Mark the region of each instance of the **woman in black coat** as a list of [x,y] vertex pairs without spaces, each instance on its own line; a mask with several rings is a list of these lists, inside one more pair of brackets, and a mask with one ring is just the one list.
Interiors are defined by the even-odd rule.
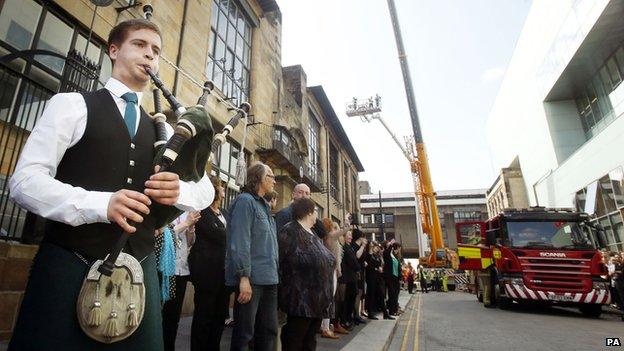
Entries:
[[368,318],[373,320],[377,320],[376,314],[384,308],[378,304],[378,299],[381,294],[381,288],[378,281],[382,275],[383,269],[383,262],[380,254],[381,250],[379,246],[375,243],[371,243],[370,251],[366,258],[366,299],[365,299]]
[[303,198],[295,201],[292,205],[293,220],[282,227],[278,236],[279,250],[279,265],[280,283],[278,291],[278,304],[281,311],[287,314],[287,321],[282,330],[281,336],[282,350],[316,350],[316,334],[321,325],[322,318],[329,317],[330,307],[333,300],[333,277],[336,261],[333,255],[325,246],[319,237],[313,233],[312,228],[316,221],[316,213],[315,204],[312,200]]
[[215,188],[215,198],[212,204],[201,212],[201,217],[195,226],[196,240],[188,257],[191,280],[195,288],[194,302],[195,306],[191,330],[191,350],[219,350],[221,337],[224,327],[225,320],[229,314],[229,295],[225,285],[225,278],[224,274],[226,246],[226,222],[224,214],[220,210],[221,204],[225,196],[224,189],[218,180],[212,180]]

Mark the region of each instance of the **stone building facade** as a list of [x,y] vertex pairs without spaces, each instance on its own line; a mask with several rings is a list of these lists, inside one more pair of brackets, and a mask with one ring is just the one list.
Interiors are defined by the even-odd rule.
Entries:
[[[363,168],[322,87],[308,87],[304,70],[301,66],[281,67],[281,12],[275,0],[152,0],[153,14],[151,20],[161,27],[163,45],[159,72],[161,79],[184,106],[194,105],[201,93],[204,81],[212,80],[216,86],[206,105],[216,131],[220,131],[234,113],[231,108],[247,101],[252,105],[246,129],[240,124],[217,152],[209,169],[212,175],[220,177],[226,185],[226,206],[240,192],[234,181],[236,161],[241,152],[245,153],[248,164],[258,159],[271,165],[277,177],[277,190],[280,194],[278,209],[289,203],[293,186],[301,181],[309,184],[321,215],[341,222],[346,213],[359,213],[358,174]],[[0,185],[3,189],[0,201],[0,340],[9,338],[19,304],[27,279],[29,263],[36,251],[36,246],[20,244],[27,213],[9,200],[7,183],[23,145],[50,97],[63,89],[67,79],[69,51],[74,50],[100,68],[88,91],[102,87],[111,74],[111,64],[106,52],[106,40],[111,27],[126,19],[143,17],[141,2],[131,0],[114,0],[111,5],[97,8],[88,0],[0,0],[0,144]],[[145,94],[141,104],[148,112],[155,111],[151,94]],[[35,49],[47,51],[37,56],[23,56],[26,51]],[[163,100],[165,112],[172,115],[168,105]]]
[[488,190],[486,194],[488,217],[493,217],[501,212],[506,208],[526,208],[529,206],[526,188],[521,169],[517,158],[516,157],[509,167],[503,168],[493,184]]

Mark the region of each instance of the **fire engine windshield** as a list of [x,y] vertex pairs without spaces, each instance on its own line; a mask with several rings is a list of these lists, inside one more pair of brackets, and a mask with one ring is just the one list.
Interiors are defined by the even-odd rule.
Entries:
[[507,222],[507,233],[510,246],[521,248],[536,248],[541,249],[545,248],[562,249],[594,249],[593,245],[581,227],[578,222],[552,221],[524,221],[520,222]]

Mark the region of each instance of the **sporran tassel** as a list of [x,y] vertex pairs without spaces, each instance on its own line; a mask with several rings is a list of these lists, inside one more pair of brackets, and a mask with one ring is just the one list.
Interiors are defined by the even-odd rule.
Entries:
[[110,317],[108,318],[104,333],[105,337],[111,338],[119,336],[118,328],[117,323],[117,313],[115,312],[111,312]]
[[99,288],[100,286],[99,281],[96,284],[96,293],[95,300],[91,309],[89,313],[88,325],[92,327],[96,327],[100,326],[101,322],[101,303],[99,299]]
[[96,327],[100,326],[101,322],[101,304],[99,301],[95,301],[89,313],[89,316],[88,325],[92,327]]
[[133,303],[128,304],[128,309],[127,326],[130,327],[134,327],[138,326],[138,318],[137,314],[136,307]]

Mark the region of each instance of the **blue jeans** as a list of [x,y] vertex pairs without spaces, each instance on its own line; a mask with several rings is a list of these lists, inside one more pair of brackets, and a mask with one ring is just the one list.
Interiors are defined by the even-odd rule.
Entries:
[[[241,351],[248,350],[248,344],[254,338],[254,351],[274,351],[276,348],[276,344],[278,328],[277,317],[277,285],[252,285],[252,296],[250,301],[245,304],[234,303],[234,326],[233,330],[230,351]],[[236,287],[236,299],[238,296],[238,287]]]

